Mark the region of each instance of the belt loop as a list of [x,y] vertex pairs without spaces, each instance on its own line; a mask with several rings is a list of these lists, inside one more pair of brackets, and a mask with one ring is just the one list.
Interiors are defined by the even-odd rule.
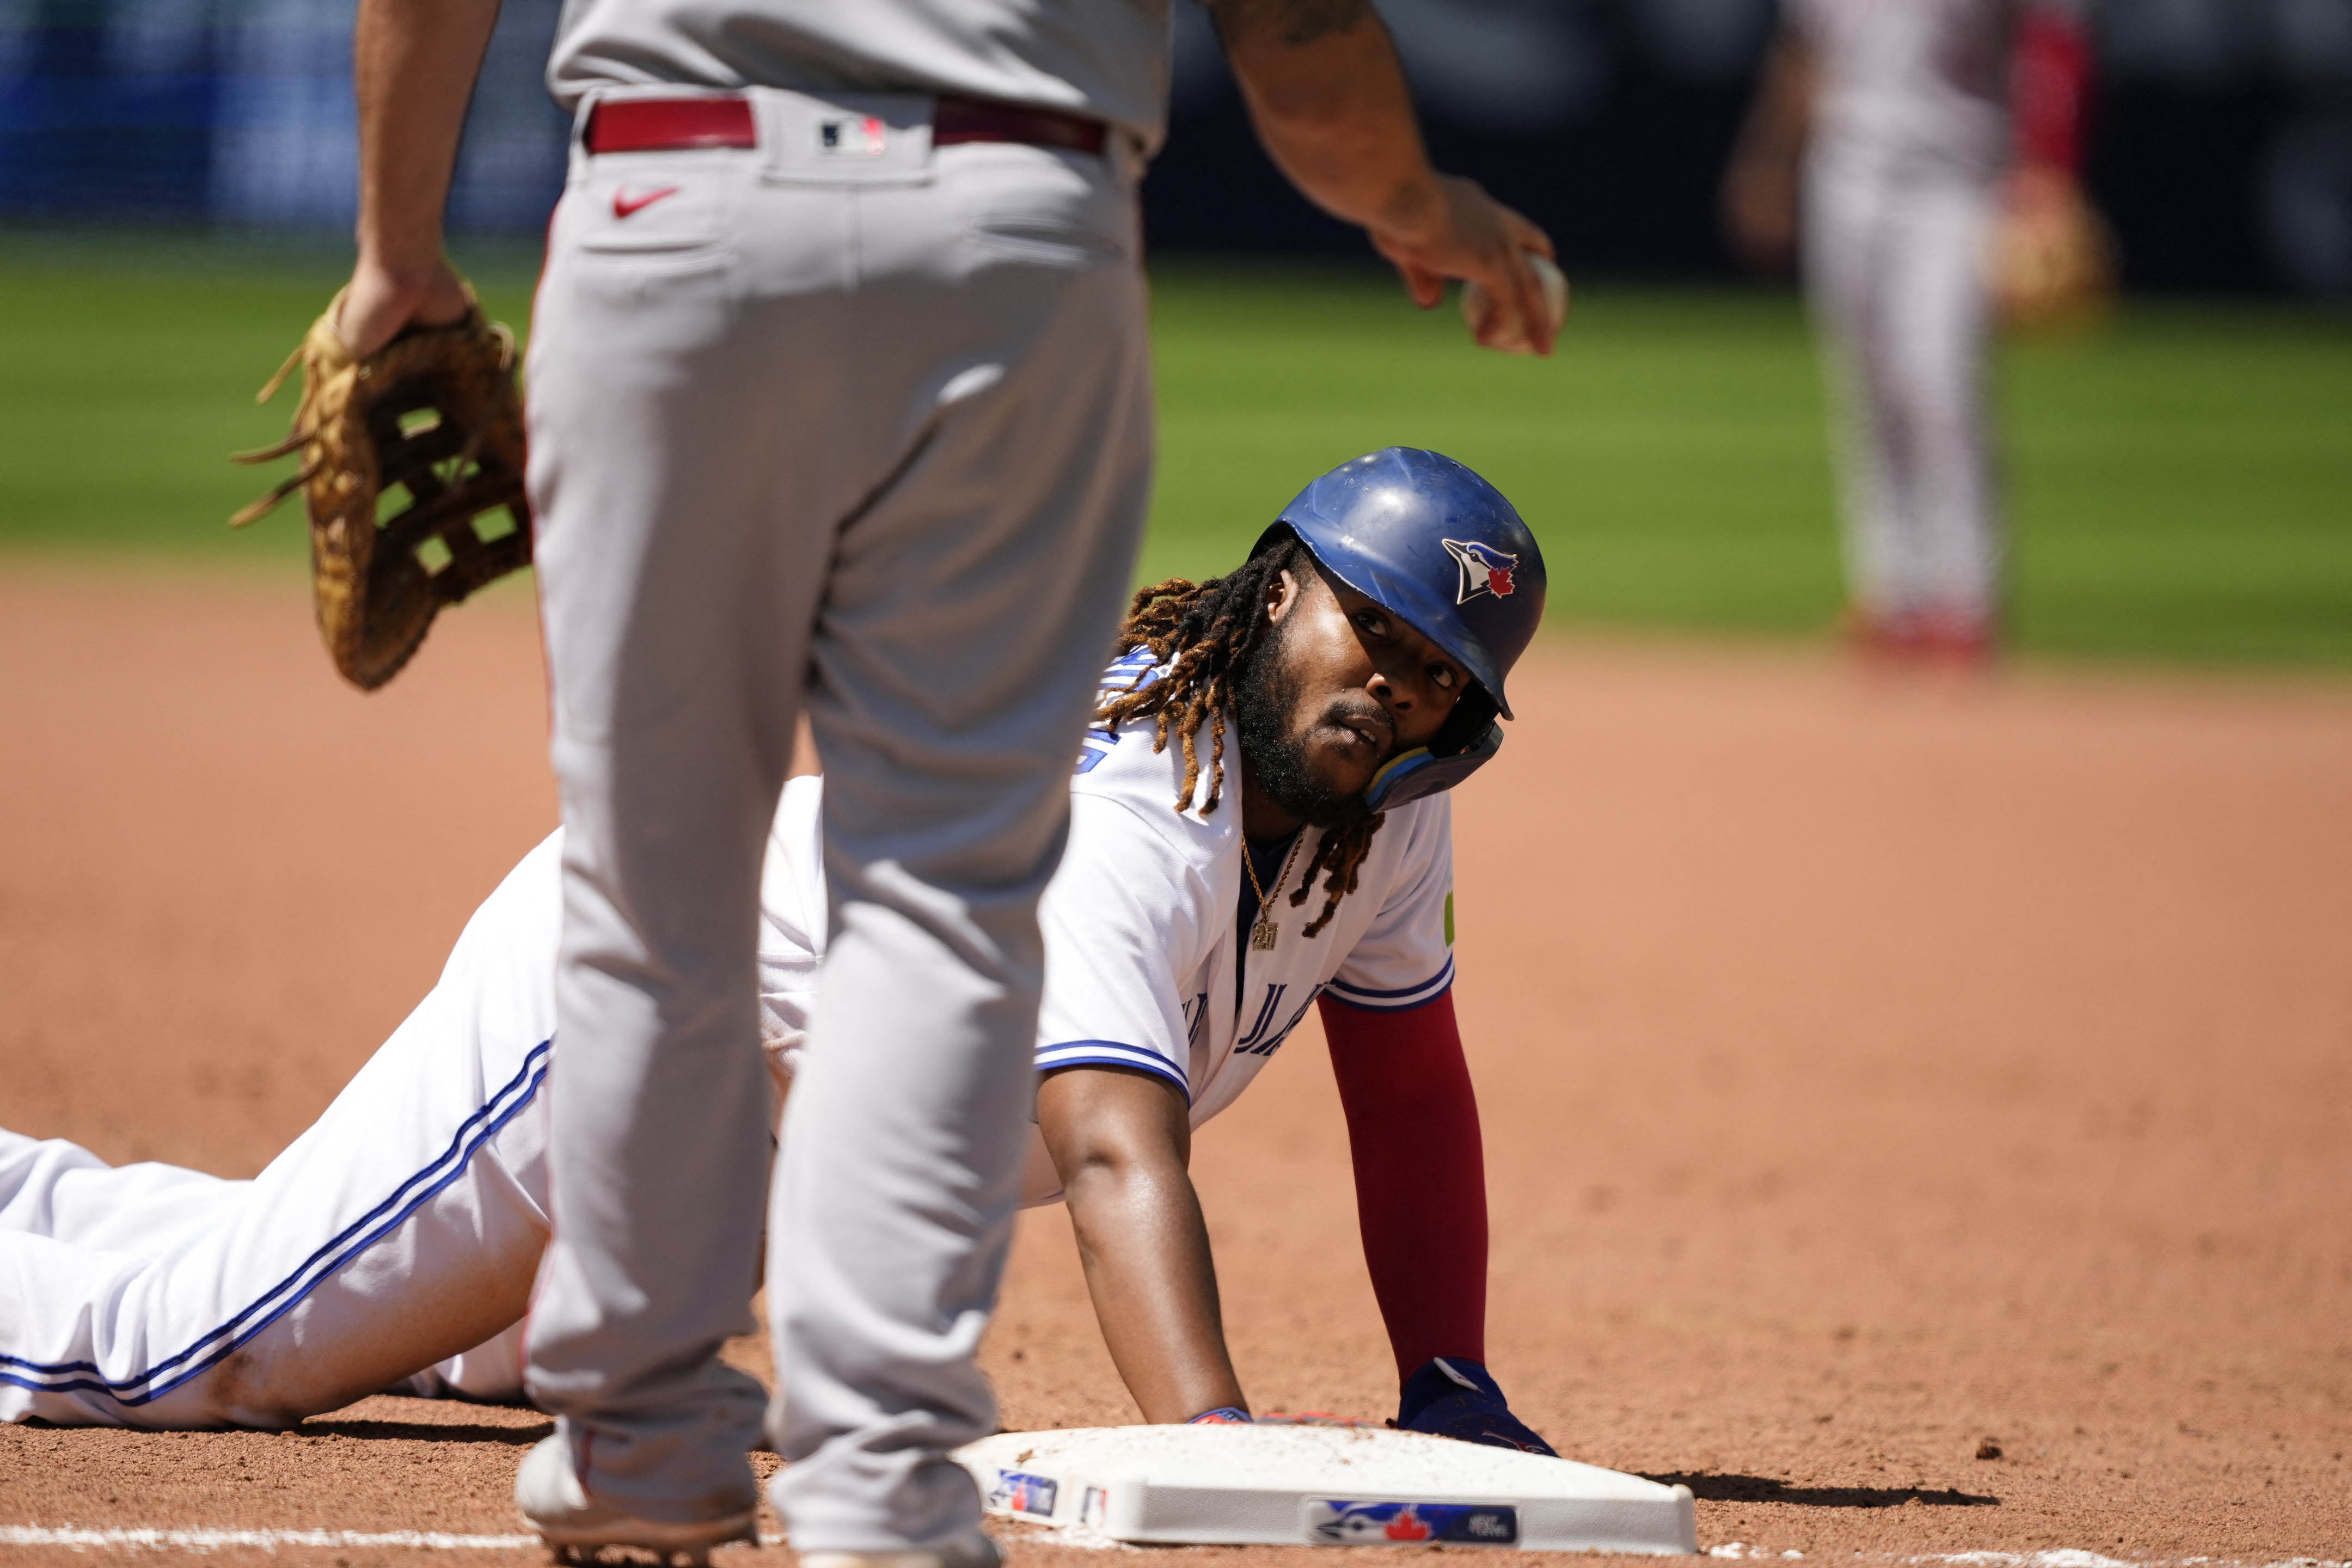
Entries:
[[589,88],[583,95],[573,111],[573,120],[567,143],[567,184],[584,181],[588,174],[591,156],[586,148],[587,130],[599,101],[605,96],[606,89],[600,85]]
[[779,174],[785,152],[787,131],[786,93],[782,89],[762,86],[746,88],[743,94],[752,110],[760,177],[762,182],[773,182]]

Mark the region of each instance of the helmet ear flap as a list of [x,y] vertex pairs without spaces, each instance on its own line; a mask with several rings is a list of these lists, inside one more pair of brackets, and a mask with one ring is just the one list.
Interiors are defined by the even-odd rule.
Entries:
[[1479,740],[1500,714],[1499,706],[1483,686],[1474,683],[1462,695],[1426,747],[1433,756],[1439,758],[1454,757]]
[[1483,687],[1474,685],[1461,699],[1428,744],[1397,755],[1377,773],[1364,793],[1365,803],[1374,811],[1383,811],[1453,787],[1476,771],[1499,750],[1504,735],[1496,721],[1501,710]]

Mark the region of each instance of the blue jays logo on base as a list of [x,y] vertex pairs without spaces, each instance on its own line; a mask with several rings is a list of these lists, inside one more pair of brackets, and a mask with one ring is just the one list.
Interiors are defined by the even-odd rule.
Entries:
[[1313,1543],[1341,1545],[1431,1544],[1513,1546],[1520,1539],[1517,1509],[1511,1505],[1422,1502],[1366,1502],[1332,1500],[1307,1502],[1305,1522],[1307,1537]]
[[1460,584],[1456,604],[1465,604],[1485,593],[1499,598],[1508,597],[1516,591],[1513,576],[1519,558],[1515,554],[1502,552],[1482,542],[1443,539],[1442,545],[1460,566]]
[[989,1509],[1041,1519],[1050,1519],[1055,1511],[1058,1492],[1058,1483],[1050,1478],[1007,1470],[998,1470],[996,1485],[992,1489],[987,1501]]

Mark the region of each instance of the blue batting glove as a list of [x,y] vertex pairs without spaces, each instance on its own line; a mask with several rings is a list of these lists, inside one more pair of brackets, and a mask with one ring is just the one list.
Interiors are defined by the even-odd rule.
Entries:
[[1220,1407],[1193,1415],[1184,1424],[1191,1425],[1210,1424],[1218,1425],[1239,1424],[1255,1424],[1254,1419],[1248,1412],[1235,1407]]
[[1416,1371],[1403,1384],[1398,1417],[1392,1424],[1395,1427],[1487,1446],[1510,1448],[1556,1458],[1556,1450],[1511,1413],[1499,1385],[1482,1364],[1462,1358],[1434,1358]]

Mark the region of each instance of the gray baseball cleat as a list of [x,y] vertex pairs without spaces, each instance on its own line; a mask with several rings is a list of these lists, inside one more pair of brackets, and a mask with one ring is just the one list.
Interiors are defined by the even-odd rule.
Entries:
[[1002,1568],[1004,1559],[1002,1550],[992,1539],[976,1531],[972,1536],[933,1549],[868,1552],[817,1551],[800,1553],[801,1568]]
[[665,1563],[707,1568],[712,1547],[736,1542],[757,1542],[756,1506],[712,1519],[688,1522],[646,1520],[602,1504],[589,1497],[575,1471],[564,1439],[559,1434],[535,1444],[520,1467],[515,1485],[515,1500],[523,1522],[551,1547],[558,1563],[584,1563],[605,1546],[630,1547],[659,1554]]

